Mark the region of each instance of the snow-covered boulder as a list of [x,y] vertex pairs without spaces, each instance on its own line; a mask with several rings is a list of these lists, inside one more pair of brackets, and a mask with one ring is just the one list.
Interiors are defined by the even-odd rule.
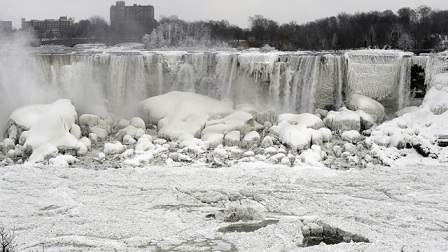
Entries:
[[227,133],[224,138],[224,145],[227,146],[240,146],[241,144],[241,135],[240,131],[232,131],[228,133]]
[[125,119],[121,119],[116,122],[115,122],[114,126],[114,130],[117,131],[118,131],[130,125],[131,125],[130,121]]
[[174,140],[175,139],[183,140],[196,137],[200,139],[202,130],[206,122],[213,116],[218,116],[225,117],[233,112],[233,104],[227,101],[220,101],[201,95],[195,93],[174,91],[166,94],[149,98],[139,103],[139,109],[142,117],[147,125],[152,124],[158,125],[159,132],[158,133],[161,137]]
[[268,136],[265,136],[262,141],[261,143],[261,147],[264,148],[272,147],[274,145],[272,137]]
[[84,137],[80,139],[80,143],[81,141],[85,146],[86,144],[87,149],[90,150],[92,145],[92,143],[90,139],[86,137]]
[[356,112],[360,117],[361,126],[361,130],[366,130],[372,128],[375,124],[375,120],[366,112],[362,110],[357,110]]
[[292,125],[284,121],[279,124],[280,129],[279,138],[280,142],[295,151],[300,150],[304,150],[308,149],[311,145],[312,135],[312,129],[309,129],[302,125]]
[[365,112],[371,116],[375,122],[379,123],[383,121],[385,121],[384,120],[386,116],[384,106],[378,102],[373,99],[369,97],[357,94],[352,94],[349,99],[348,104],[348,108],[351,110],[355,111],[357,110],[361,110]]
[[205,129],[202,130],[201,135],[201,139],[205,141],[209,141],[209,139],[217,137],[217,134],[224,135],[230,132],[235,131],[239,131],[243,135],[253,130],[252,126],[254,122],[252,115],[246,112],[242,111],[236,111],[231,114],[221,119],[207,121],[205,125]]
[[146,130],[146,126],[144,120],[142,118],[138,117],[133,117],[132,119],[131,117],[130,124],[136,128],[140,128],[141,129]]
[[93,142],[94,144],[98,142],[99,138],[98,137],[95,133],[90,133],[88,136],[88,137],[92,144]]
[[313,166],[321,167],[325,166],[320,162],[322,161],[321,150],[318,148],[311,148],[313,149],[308,149],[302,152],[299,156],[299,157],[302,162]]
[[247,158],[250,157],[254,157],[255,155],[256,154],[252,151],[247,151],[243,153],[242,156]]
[[341,138],[345,141],[353,143],[357,143],[361,138],[361,136],[359,132],[354,130],[350,130],[352,131],[346,131],[341,134]]
[[84,154],[87,150],[87,146],[77,139],[70,132],[77,118],[77,114],[75,109],[70,100],[62,99],[50,104],[42,105],[40,104],[23,107],[16,110],[10,115],[10,120],[29,128],[24,146],[31,154],[28,160],[30,163],[40,162],[55,156],[59,151],[64,152],[73,152],[76,154]]
[[120,130],[119,131],[116,136],[117,138],[121,140],[124,139],[125,136],[129,136],[135,139],[137,139],[141,137],[142,135],[146,134],[146,129],[141,129],[143,128],[135,127],[134,125],[130,125]]
[[286,157],[287,156],[283,153],[278,153],[274,155],[269,158],[268,161],[271,163],[276,164],[280,162],[281,162],[282,159]]
[[284,113],[285,114],[280,114],[278,117],[278,123],[285,121],[292,125],[302,125],[308,128],[316,129],[317,130],[325,126],[324,125],[323,121],[317,116],[309,113],[296,114]]
[[122,143],[117,141],[115,142],[108,142],[104,144],[104,154],[109,155],[122,154],[120,153],[124,152],[125,148],[122,144]]
[[129,135],[125,135],[123,138],[123,143],[126,145],[132,145],[136,143],[137,142],[133,137]]
[[316,109],[315,112],[315,114],[321,118],[325,118],[327,116],[328,112],[327,110],[321,109]]
[[248,148],[254,148],[259,146],[260,139],[260,135],[259,133],[255,131],[251,131],[246,134],[243,139],[243,147]]
[[69,165],[71,165],[79,161],[77,158],[71,155],[59,155],[54,158],[50,158],[49,160],[49,164],[54,166],[61,167],[69,167]]
[[209,148],[213,148],[212,149],[218,146],[223,144],[224,138],[224,134],[222,133],[206,133],[201,139],[206,142],[208,143]]
[[29,130],[27,129],[21,129],[20,131],[16,124],[11,121],[10,122],[9,126],[8,124],[8,128],[5,139],[6,138],[10,138],[9,139],[13,140],[14,143],[17,143],[20,137],[20,134],[25,130]]
[[263,125],[264,125],[267,123],[274,124],[277,120],[277,115],[274,110],[265,110],[267,111],[259,112],[257,114],[255,120],[259,123]]
[[312,144],[315,145],[322,145],[324,141],[324,137],[322,131],[318,130],[312,130],[311,133],[312,138],[311,141],[312,139]]
[[128,159],[132,157],[134,154],[134,150],[132,149],[127,149],[127,150],[120,154],[120,157],[124,159]]
[[8,151],[15,148],[15,144],[13,140],[9,138],[5,138],[7,139],[4,139],[1,145],[3,153],[6,154],[8,153]]
[[13,159],[17,157],[18,155],[18,153],[14,150],[16,149],[10,149],[6,154],[7,157]]
[[390,143],[390,137],[386,135],[378,134],[375,135],[368,138],[371,139],[366,141],[372,141],[370,142],[377,144],[375,145],[381,146],[388,147]]
[[326,128],[322,128],[318,130],[322,133],[322,138],[323,142],[327,142],[331,141],[332,137],[332,133],[330,129]]
[[105,140],[110,133],[111,131],[111,127],[107,119],[101,118],[100,116],[91,114],[83,114],[78,119],[80,127],[81,127],[82,135],[87,136],[91,133],[93,133],[97,135],[100,140]]
[[263,151],[266,156],[271,156],[277,153],[278,148],[277,148],[273,146],[269,147],[265,149],[263,150],[265,151]]
[[105,153],[101,152],[99,153],[98,153],[96,158],[95,159],[100,162],[104,161],[106,157]]
[[81,129],[79,125],[73,124],[71,130],[70,128],[70,133],[77,139],[81,139],[82,135]]
[[361,118],[359,114],[353,111],[349,110],[345,108],[342,108],[338,111],[330,111],[327,116],[324,120],[325,125],[330,129],[337,132],[342,132],[352,130],[360,131],[361,129]]
[[135,147],[135,151],[138,153],[142,153],[147,151],[153,148],[154,148],[154,144],[152,143],[151,139],[141,136],[138,140]]
[[[189,140],[185,140],[181,145],[182,146],[186,146],[182,149],[184,149],[186,153],[188,153],[189,156],[196,158],[201,154],[205,152],[209,147],[209,145],[207,145],[201,142],[189,142]],[[190,143],[187,143],[188,142]]]
[[222,166],[226,166],[229,157],[229,153],[224,149],[222,145],[220,145],[212,151],[207,158],[209,163],[213,164],[211,165],[214,166],[220,167]]

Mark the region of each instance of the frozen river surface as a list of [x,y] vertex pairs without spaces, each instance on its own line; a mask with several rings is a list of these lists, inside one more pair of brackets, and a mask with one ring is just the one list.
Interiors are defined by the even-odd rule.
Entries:
[[[416,163],[411,166],[398,166],[390,167],[374,166],[361,170],[338,171],[326,168],[270,166],[266,164],[250,164],[243,166],[215,169],[199,167],[157,167],[96,170],[92,168],[62,168],[43,166],[17,166],[0,168],[0,222],[4,227],[15,230],[15,243],[18,251],[295,251],[448,251],[448,166],[427,166]],[[303,247],[305,230],[317,231],[322,224],[367,238],[370,242],[344,243]],[[243,213],[254,220],[232,221],[232,210],[237,215]],[[246,232],[229,232],[235,229]]]

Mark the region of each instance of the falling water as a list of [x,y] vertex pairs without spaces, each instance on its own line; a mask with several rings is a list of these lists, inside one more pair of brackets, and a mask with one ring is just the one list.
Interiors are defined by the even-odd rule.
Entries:
[[[447,70],[437,57],[424,57],[410,56],[398,51],[354,51],[343,54],[311,54],[274,52],[268,53],[250,52],[171,52],[93,53],[82,52],[66,54],[41,54],[2,56],[0,60],[0,82],[3,94],[9,97],[18,97],[28,86],[43,87],[57,93],[56,97],[71,98],[80,113],[93,113],[100,114],[112,111],[131,116],[135,104],[144,99],[174,90],[195,92],[219,99],[227,98],[237,103],[251,103],[260,109],[274,109],[280,112],[313,112],[317,108],[337,109],[344,105],[344,99],[352,93],[362,94],[378,100],[389,99],[396,101],[396,108],[404,108],[408,103],[408,99],[411,64],[426,65],[428,81],[434,74]],[[49,92],[36,92],[43,97],[48,96]],[[12,68],[21,70],[15,73],[11,71]],[[12,106],[24,105],[20,103]]]

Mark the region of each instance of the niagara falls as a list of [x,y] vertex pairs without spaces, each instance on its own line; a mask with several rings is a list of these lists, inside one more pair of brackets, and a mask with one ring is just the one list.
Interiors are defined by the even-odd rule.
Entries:
[[409,8],[394,2],[336,4],[327,0],[301,4],[288,0],[284,4],[250,0],[243,4],[223,1],[115,1],[92,3],[85,1],[48,1],[48,7],[34,6],[25,0],[6,0],[0,14],[0,250],[5,252],[26,251],[408,251],[444,251],[448,250],[448,34],[448,5],[442,1],[409,1]]

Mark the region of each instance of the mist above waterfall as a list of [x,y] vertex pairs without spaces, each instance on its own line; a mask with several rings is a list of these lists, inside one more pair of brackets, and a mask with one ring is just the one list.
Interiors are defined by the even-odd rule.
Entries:
[[31,34],[23,32],[17,32],[10,36],[0,36],[0,128],[1,138],[3,138],[3,133],[5,132],[7,119],[13,110],[21,106],[36,103],[48,102],[56,97],[56,91],[50,88],[47,88],[39,83],[36,77],[30,69],[30,61],[33,59],[32,54],[33,48],[29,46],[35,40]]
[[[2,139],[6,129],[8,117],[13,110],[21,106],[39,103],[50,103],[60,98],[70,98],[80,113],[93,113],[103,115],[107,115],[107,111],[103,94],[103,90],[96,85],[98,78],[102,78],[105,76],[98,76],[95,69],[88,68],[89,64],[77,63],[71,64],[70,59],[67,55],[59,55],[57,60],[40,55],[40,48],[32,47],[35,40],[32,34],[25,32],[17,32],[10,36],[0,36],[0,135]],[[58,70],[58,74],[54,73]]]

